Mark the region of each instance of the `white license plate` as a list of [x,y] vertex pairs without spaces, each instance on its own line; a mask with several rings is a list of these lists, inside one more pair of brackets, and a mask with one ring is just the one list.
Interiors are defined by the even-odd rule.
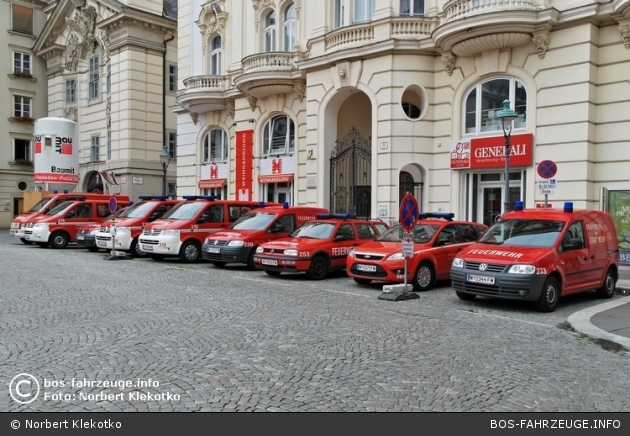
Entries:
[[207,252],[210,253],[220,253],[220,248],[214,247],[207,247]]
[[375,272],[377,271],[377,267],[374,265],[363,265],[359,264],[356,269],[359,271],[370,272]]
[[148,244],[142,244],[142,251],[153,251],[153,246]]
[[107,245],[106,241],[97,240],[97,245],[102,247],[106,247]]
[[77,236],[77,240],[83,240],[86,238],[82,235],[78,235],[80,236]]
[[264,265],[269,265],[276,266],[278,265],[278,261],[273,259],[262,259],[261,262]]
[[495,277],[483,276],[467,274],[467,280],[468,282],[484,284],[493,285],[495,284]]

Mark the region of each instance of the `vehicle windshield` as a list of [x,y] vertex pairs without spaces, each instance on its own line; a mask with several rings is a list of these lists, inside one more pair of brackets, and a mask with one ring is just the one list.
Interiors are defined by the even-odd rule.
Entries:
[[242,217],[237,221],[230,227],[231,229],[242,230],[261,230],[267,227],[271,221],[272,221],[277,217],[277,213],[257,212],[249,213]]
[[530,219],[506,219],[495,223],[482,236],[478,242],[489,244],[528,247],[552,247],[555,243],[563,229],[565,223],[561,221]]
[[38,212],[42,211],[42,210],[46,204],[46,203],[51,202],[52,205],[53,201],[49,198],[43,198],[39,201],[26,212],[32,213],[33,212]]
[[335,223],[317,222],[307,222],[290,234],[289,236],[299,238],[326,239],[330,238],[335,228]]
[[148,215],[155,205],[155,202],[139,202],[130,207],[118,217],[122,218],[143,218]]
[[59,204],[44,214],[46,215],[50,215],[50,216],[62,214],[66,209],[75,203],[74,201],[64,201]]
[[[438,224],[428,224],[418,223],[413,230],[413,236],[412,236],[414,243],[427,243],[433,236],[441,226]],[[404,228],[399,223],[378,237],[374,240],[384,242],[401,242],[403,238],[403,232],[405,232]]]
[[173,207],[166,213],[162,217],[162,219],[179,220],[188,220],[192,219],[203,209],[208,206],[208,202],[204,201],[197,202],[187,202],[178,204]]

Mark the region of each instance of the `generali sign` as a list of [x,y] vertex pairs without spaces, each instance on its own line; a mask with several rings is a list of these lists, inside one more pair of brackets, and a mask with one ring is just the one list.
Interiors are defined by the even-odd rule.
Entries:
[[[505,140],[504,136],[498,136],[494,137],[486,137],[466,139],[451,142],[450,169],[475,169],[500,168],[505,166]],[[510,136],[510,166],[530,166],[533,162],[533,136],[530,132],[523,134],[518,134]]]

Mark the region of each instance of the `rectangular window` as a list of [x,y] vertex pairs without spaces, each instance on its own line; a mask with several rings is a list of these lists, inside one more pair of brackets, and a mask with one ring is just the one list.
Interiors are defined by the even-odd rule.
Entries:
[[12,4],[12,30],[16,32],[26,33],[32,35],[33,33],[33,9],[23,6]]
[[424,0],[401,0],[400,7],[400,16],[424,16]]
[[108,131],[107,134],[107,146],[106,144],[107,150],[107,160],[111,160],[112,149],[111,148],[112,145],[111,140],[111,131]]
[[371,21],[373,16],[374,10],[374,0],[355,0],[354,19],[354,23],[358,23]]
[[31,148],[31,141],[26,139],[14,138],[14,152],[13,154],[14,160],[32,161]]
[[176,92],[177,90],[177,66],[175,65],[168,65],[168,91],[171,92]]
[[169,182],[168,184],[167,182],[167,193],[165,193],[169,196],[176,196],[177,187],[176,183]]
[[335,22],[335,28],[343,27],[345,25],[344,21],[345,5],[344,6],[345,0],[335,0],[335,9],[334,14],[335,14],[334,18]]
[[91,137],[90,158],[90,162],[98,162],[100,157],[100,152],[99,148],[100,144],[100,137],[96,136],[92,136],[94,137]]
[[27,53],[19,52],[14,52],[14,58],[13,73],[19,75],[21,74],[26,75],[31,75],[31,55]]
[[31,98],[23,96],[15,95],[14,98],[14,111],[13,116],[18,117],[31,118]]
[[66,104],[76,104],[76,79],[66,79],[65,84],[65,98]]
[[88,99],[91,100],[97,99],[99,96],[99,56],[94,56],[89,59],[89,94]]
[[176,159],[177,157],[177,132],[173,131],[167,131],[167,133],[166,137],[167,143],[166,145],[171,159]]

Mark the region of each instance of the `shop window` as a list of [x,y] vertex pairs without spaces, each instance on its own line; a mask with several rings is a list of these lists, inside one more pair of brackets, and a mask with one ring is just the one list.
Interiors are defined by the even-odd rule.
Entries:
[[208,163],[227,162],[228,145],[229,146],[226,132],[223,129],[215,128],[206,135],[204,139],[202,160],[204,163]]

